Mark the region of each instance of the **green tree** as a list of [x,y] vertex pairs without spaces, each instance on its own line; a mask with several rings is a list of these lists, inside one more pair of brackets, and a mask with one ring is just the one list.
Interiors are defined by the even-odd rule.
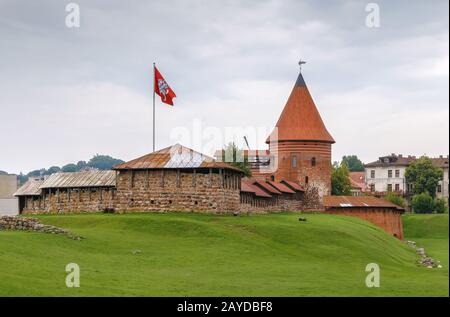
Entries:
[[27,178],[34,177],[40,177],[40,176],[45,174],[46,170],[45,169],[41,169],[39,170],[34,170],[30,172],[27,174]]
[[405,176],[407,183],[412,184],[412,190],[414,194],[421,194],[427,192],[434,198],[436,193],[436,189],[438,185],[439,181],[443,180],[443,172],[441,168],[435,167],[430,159],[426,157],[423,157],[418,160],[414,162],[407,168],[405,172]]
[[116,165],[125,162],[119,159],[116,159],[110,156],[106,155],[100,155],[96,154],[93,158],[91,158],[87,164],[87,166],[95,168],[102,170],[107,170],[111,169],[111,168]]
[[432,213],[434,210],[435,204],[434,206],[434,201],[433,197],[427,192],[422,193],[414,195],[412,199],[412,207],[414,212],[417,213]]
[[78,169],[77,165],[76,165],[72,163],[70,164],[68,164],[62,167],[62,172],[77,172],[78,170]]
[[87,167],[87,165],[86,161],[78,161],[77,164],[78,170],[81,170]]
[[349,177],[349,171],[346,164],[342,163],[339,165],[336,161],[332,167],[332,195],[345,196],[351,195],[351,183]]
[[406,202],[404,198],[392,192],[390,192],[383,198],[388,201],[389,201],[398,206],[403,208],[406,206]]
[[342,163],[346,164],[350,172],[359,172],[364,171],[364,165],[362,161],[355,155],[349,155],[347,156],[343,156],[342,161]]
[[230,143],[223,148],[222,153],[222,161],[227,163],[240,169],[241,169],[246,176],[251,176],[251,172],[250,165],[248,161],[248,157],[244,155],[244,150],[238,148],[234,142]]
[[435,212],[440,214],[443,213],[447,213],[448,211],[448,209],[446,199],[440,198],[436,198],[434,202],[434,210]]
[[45,174],[48,175],[49,175],[60,172],[61,170],[61,168],[57,166],[53,166],[51,167],[48,169],[47,169]]

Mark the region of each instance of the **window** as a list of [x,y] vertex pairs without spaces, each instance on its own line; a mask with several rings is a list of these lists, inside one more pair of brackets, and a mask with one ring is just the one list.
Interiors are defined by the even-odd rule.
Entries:
[[400,170],[395,170],[395,177],[398,178],[400,177]]
[[311,160],[311,165],[312,167],[316,166],[316,159],[314,156]]
[[400,184],[395,184],[395,191],[399,192],[400,190]]
[[437,187],[437,192],[440,193],[442,192],[442,185],[439,184]]
[[388,184],[387,186],[387,190],[388,192],[392,192],[392,184]]
[[375,170],[371,170],[371,178],[375,178]]
[[392,174],[393,176],[392,170],[388,170],[388,178],[392,178]]
[[375,192],[375,184],[370,184],[370,190],[371,192]]
[[309,178],[307,175],[305,178],[305,184],[308,184],[309,182]]
[[297,156],[295,155],[293,155],[291,161],[291,166],[294,168],[298,167],[297,166]]
[[275,181],[275,176],[273,175],[270,176],[271,181]]

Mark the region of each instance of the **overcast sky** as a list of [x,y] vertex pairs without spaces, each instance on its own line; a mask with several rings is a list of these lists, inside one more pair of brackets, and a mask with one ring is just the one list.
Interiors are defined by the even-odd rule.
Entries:
[[[302,1],[298,0],[258,1],[195,0],[161,1],[73,1],[80,6],[80,28],[68,28],[65,23],[67,1],[34,1],[0,0],[0,170],[16,173],[88,159],[97,152],[128,160],[152,151],[152,62],[156,62],[159,69],[177,95],[174,108],[157,103],[157,149],[178,142],[209,154],[229,140],[224,134],[228,127],[239,127],[260,130],[258,139],[251,138],[251,148],[264,148],[265,129],[269,132],[276,123],[300,70],[296,62],[301,58],[308,62],[302,67],[305,80],[328,129],[335,139],[332,158],[337,161],[345,154],[356,154],[367,162],[389,153],[445,155],[449,152],[449,31],[448,1],[376,1],[380,8],[380,28],[366,27],[366,1]],[[209,137],[212,132],[223,133],[223,140]]]

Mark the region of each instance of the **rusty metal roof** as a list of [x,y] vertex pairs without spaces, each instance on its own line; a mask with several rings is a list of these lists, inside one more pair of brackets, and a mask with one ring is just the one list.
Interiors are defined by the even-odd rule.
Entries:
[[326,128],[324,123],[319,113],[304,81],[302,74],[300,73],[296,83],[281,114],[277,123],[276,128],[268,138],[267,143],[271,141],[314,141],[332,143],[336,142]]
[[295,194],[295,191],[291,189],[287,186],[282,183],[280,183],[273,181],[268,181],[268,183],[279,191],[283,193]]
[[152,153],[148,154],[136,159],[115,166],[112,168],[116,170],[129,169],[169,169],[192,168],[218,168],[232,170],[238,172],[242,172],[240,169],[224,162],[217,161],[210,157],[179,144],[174,145]]
[[107,170],[99,170],[97,171],[85,171],[81,172],[65,173],[56,173],[49,176],[43,183],[40,187],[41,189],[48,188],[70,188],[93,187],[112,187],[116,185],[116,175],[115,171]]
[[352,208],[356,207],[361,208],[372,208],[376,207],[383,208],[394,208],[400,210],[405,210],[403,208],[385,200],[371,196],[325,196],[323,199],[323,204],[325,208]]
[[264,190],[270,194],[281,194],[281,192],[272,186],[267,183],[266,181],[256,180],[255,180],[253,184],[260,187]]
[[258,197],[271,198],[272,196],[260,188],[254,185],[252,180],[246,179],[241,179],[241,192],[247,192],[255,194]]
[[18,189],[14,194],[14,196],[38,196],[42,193],[40,187],[44,181],[44,180],[40,179],[36,179],[30,178],[27,182]]
[[291,181],[283,179],[281,182],[282,183],[286,184],[286,185],[296,191],[299,191],[304,192],[305,190],[301,185]]

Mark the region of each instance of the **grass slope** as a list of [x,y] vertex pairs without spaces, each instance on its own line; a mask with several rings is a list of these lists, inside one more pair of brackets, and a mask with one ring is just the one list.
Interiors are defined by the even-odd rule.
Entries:
[[[421,216],[405,216],[405,231],[408,239],[415,239],[425,246],[430,255],[442,261],[445,268],[432,270],[417,266],[417,257],[413,250],[380,229],[356,218],[317,214],[305,215],[307,222],[298,222],[298,214],[291,213],[247,216],[241,217],[170,213],[166,214],[136,214],[114,215],[95,214],[54,216],[39,216],[45,223],[67,228],[87,239],[75,241],[63,236],[29,232],[0,232],[0,295],[94,296],[119,295],[140,296],[357,296],[421,295],[448,296],[448,216],[425,217]],[[65,284],[65,265],[71,262],[79,263],[81,270],[81,288],[67,288]],[[373,261],[381,266],[381,287],[368,289],[365,285],[365,266]],[[133,250],[142,250],[134,255]]]

